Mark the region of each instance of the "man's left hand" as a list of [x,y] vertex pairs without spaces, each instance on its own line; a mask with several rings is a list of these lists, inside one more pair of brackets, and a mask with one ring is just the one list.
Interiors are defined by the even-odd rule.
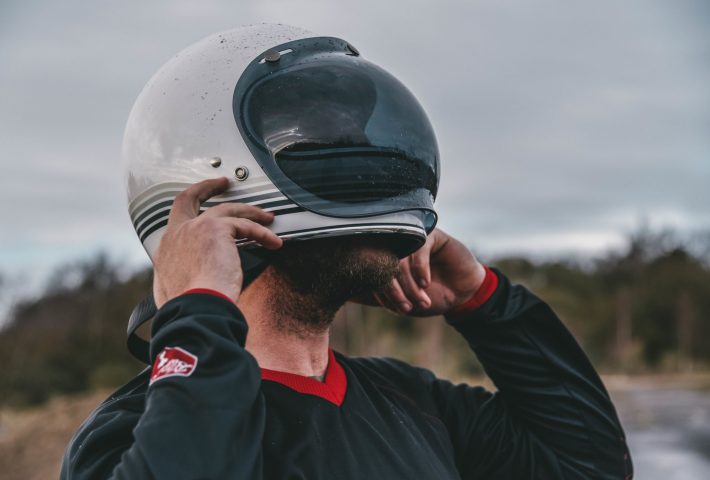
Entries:
[[424,245],[417,251],[401,260],[398,274],[383,291],[373,293],[370,303],[378,304],[399,313],[415,316],[430,316],[444,314],[467,301],[476,293],[482,284],[486,274],[485,269],[467,247],[457,240],[436,228],[429,235]]

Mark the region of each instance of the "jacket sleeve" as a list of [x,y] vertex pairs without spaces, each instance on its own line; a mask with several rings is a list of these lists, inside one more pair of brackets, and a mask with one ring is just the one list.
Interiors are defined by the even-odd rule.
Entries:
[[[68,480],[124,479],[128,480],[197,478],[212,479],[232,478],[247,479],[262,479],[261,449],[265,418],[260,371],[254,358],[243,348],[247,332],[246,322],[235,305],[229,301],[204,293],[182,295],[166,303],[158,312],[153,324],[153,333],[150,349],[152,359],[159,362],[153,368],[153,383],[146,388],[144,405],[132,403],[129,396],[105,404],[86,421],[66,451],[61,478]],[[173,358],[162,352],[182,352]],[[166,361],[171,358],[176,361],[172,368]]]
[[494,394],[480,387],[457,385],[430,377],[430,387],[441,418],[449,430],[458,467],[463,479],[624,479],[632,478],[632,467],[622,428],[612,403],[598,375],[579,346],[548,305],[521,286],[513,285],[496,270],[499,282],[493,294],[480,308],[447,319],[467,340],[498,389]]

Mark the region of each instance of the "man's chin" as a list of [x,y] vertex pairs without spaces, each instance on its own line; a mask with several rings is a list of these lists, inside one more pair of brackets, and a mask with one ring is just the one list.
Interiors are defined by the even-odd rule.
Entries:
[[391,259],[397,260],[397,256],[391,249],[381,245],[366,245],[354,246],[352,253],[355,257],[364,262],[388,262],[393,260]]
[[276,270],[286,275],[297,290],[320,289],[332,292],[334,296],[353,295],[381,289],[397,274],[399,260],[395,252],[379,239],[355,236],[351,237],[331,238],[300,242],[284,249],[283,254],[276,257],[273,265]]

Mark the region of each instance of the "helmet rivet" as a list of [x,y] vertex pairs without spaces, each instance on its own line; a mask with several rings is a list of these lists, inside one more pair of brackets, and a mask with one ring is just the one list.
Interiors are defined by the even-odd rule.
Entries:
[[268,62],[276,62],[280,60],[281,56],[281,55],[278,51],[272,50],[267,50],[269,51],[265,52],[264,60]]
[[235,176],[238,181],[243,181],[248,177],[249,173],[248,169],[244,166],[240,166],[235,169]]
[[217,168],[221,165],[222,161],[220,157],[214,157],[210,159],[210,165],[215,168]]

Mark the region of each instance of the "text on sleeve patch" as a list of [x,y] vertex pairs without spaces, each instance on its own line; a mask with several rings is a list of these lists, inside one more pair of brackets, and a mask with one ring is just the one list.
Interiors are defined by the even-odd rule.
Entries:
[[198,362],[198,358],[191,353],[179,347],[165,347],[156,358],[153,366],[150,380],[150,384],[163,378],[175,376],[189,377],[194,371]]

